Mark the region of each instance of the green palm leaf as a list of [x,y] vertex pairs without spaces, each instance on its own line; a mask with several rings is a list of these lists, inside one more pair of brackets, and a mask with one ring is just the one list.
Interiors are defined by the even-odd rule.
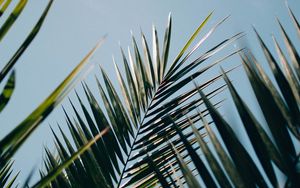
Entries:
[[95,51],[103,42],[102,40],[96,47],[92,49],[89,53],[75,68],[66,78],[52,93],[46,100],[41,104],[24,120],[15,128],[7,135],[2,139],[0,141],[0,149],[1,147],[0,154],[0,170],[4,169],[6,165],[7,165],[11,158],[19,148],[25,141],[34,131],[40,124],[51,112],[62,100],[67,93],[72,90],[74,86],[78,81],[82,79],[83,73],[90,69],[82,70],[86,65],[89,59]]
[[25,40],[9,61],[2,69],[0,73],[0,83],[16,63],[17,61],[25,51],[39,32],[51,6],[53,2],[53,0],[50,0],[47,6],[43,12],[43,13],[36,24],[33,28],[32,30]]
[[[98,140],[105,134],[108,129],[106,129],[100,133],[93,138],[93,139],[88,142],[83,146],[76,152],[69,157],[68,160],[65,161],[61,164],[57,166],[48,173],[47,176],[43,177],[40,181],[33,186],[34,187],[42,187],[48,184],[60,174],[62,170],[71,165],[73,161],[87,150]],[[55,160],[52,160],[53,163],[55,163]],[[49,152],[49,156],[51,155]],[[49,160],[49,157],[48,158]]]
[[13,93],[15,86],[15,71],[13,71],[9,77],[9,78],[3,90],[3,91],[0,96],[0,112],[2,111],[7,104],[11,97]]
[[1,17],[7,8],[10,4],[12,0],[8,0],[4,1],[6,0],[1,0],[0,2],[0,6],[2,6],[0,12],[0,17]]
[[[29,0],[19,0],[18,4],[17,4],[12,12],[4,23],[0,28],[0,40],[1,42],[3,38],[7,33],[11,27],[17,19],[22,12],[28,1]],[[0,11],[0,15],[2,15],[5,10],[10,3],[10,1],[7,1],[3,7],[2,7]]]
[[[171,40],[172,20],[170,15],[169,17],[164,39],[163,50],[160,52],[157,31],[153,26],[153,56],[150,55],[149,45],[143,32],[141,38],[144,58],[138,47],[136,38],[132,35],[133,54],[129,48],[127,58],[125,53],[121,48],[121,53],[125,71],[125,76],[121,73],[116,61],[113,58],[122,97],[118,92],[111,79],[101,67],[102,80],[96,79],[101,99],[104,105],[103,110],[88,86],[83,84],[84,89],[92,114],[89,114],[86,105],[78,98],[85,118],[81,116],[76,108],[73,109],[77,117],[73,120],[67,115],[67,124],[79,126],[71,128],[72,138],[77,144],[77,148],[81,147],[78,140],[86,140],[107,126],[111,128],[108,134],[103,136],[101,144],[103,148],[107,148],[97,162],[97,151],[91,148],[90,157],[96,159],[95,165],[99,167],[99,172],[110,174],[102,177],[108,182],[107,187],[122,187],[130,185],[153,186],[159,182],[167,186],[162,177],[168,178],[168,183],[175,184],[172,175],[172,169],[163,165],[161,155],[166,156],[177,171],[179,171],[178,164],[181,160],[177,160],[170,146],[164,142],[164,138],[167,134],[171,140],[180,132],[188,128],[188,119],[184,115],[194,114],[194,121],[200,120],[194,111],[203,103],[200,99],[194,99],[198,89],[190,89],[186,86],[216,65],[240,51],[234,52],[208,65],[202,65],[218,52],[228,45],[240,38],[242,34],[240,33],[222,41],[194,60],[190,60],[191,55],[207,40],[220,24],[224,22],[226,18],[214,26],[190,51],[187,50],[212,15],[212,13],[206,17],[181,50],[169,67],[167,63]],[[209,88],[223,76],[219,75],[206,81],[199,88]],[[209,92],[208,97],[212,98],[223,90],[224,84]],[[182,152],[189,141],[179,144],[180,140],[176,139],[178,151]],[[197,142],[192,133],[185,138],[192,139],[191,146]],[[89,159],[81,159],[80,166],[87,166]],[[177,128],[173,127],[173,122],[177,124]],[[110,164],[103,165],[103,161]],[[91,182],[95,182],[91,175]],[[214,104],[219,106],[220,101]],[[76,136],[75,132],[82,133]],[[68,184],[77,184],[73,181]],[[167,121],[171,117],[173,121]],[[204,67],[198,69],[199,65]],[[207,114],[207,110],[202,112]],[[88,169],[86,175],[88,176]]]

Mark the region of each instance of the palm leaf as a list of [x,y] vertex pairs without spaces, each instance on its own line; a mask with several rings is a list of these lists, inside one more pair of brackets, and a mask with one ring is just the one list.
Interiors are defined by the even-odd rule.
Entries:
[[[234,52],[208,65],[202,65],[218,52],[231,43],[243,36],[241,32],[222,41],[191,62],[190,57],[211,35],[226,18],[218,23],[190,50],[187,50],[212,15],[210,13],[192,35],[170,65],[165,63],[168,59],[171,31],[171,20],[169,16],[162,53],[160,49],[157,31],[154,25],[152,30],[153,52],[151,57],[148,43],[144,34],[142,33],[143,58],[138,47],[136,39],[132,35],[133,53],[128,48],[128,58],[121,48],[121,52],[126,75],[123,76],[114,60],[119,84],[124,98],[119,96],[113,82],[101,67],[102,80],[97,80],[100,95],[104,104],[105,113],[86,84],[83,87],[93,114],[88,113],[87,108],[78,96],[79,102],[87,123],[85,123],[75,107],[72,107],[77,117],[72,119],[66,114],[73,140],[78,148],[91,137],[90,133],[95,134],[105,127],[110,127],[111,131],[109,135],[103,137],[101,144],[112,146],[112,151],[105,153],[106,157],[97,162],[97,150],[91,148],[89,154],[82,158],[79,164],[74,162],[74,167],[87,169],[85,173],[91,180],[93,184],[97,184],[94,173],[102,173],[104,168],[102,160],[111,163],[107,168],[109,176],[104,174],[100,177],[108,183],[103,187],[153,187],[161,185],[163,187],[177,187],[184,183],[191,187],[200,187],[198,176],[202,179],[205,186],[215,187],[220,186],[257,187],[279,186],[279,179],[276,170],[280,170],[286,177],[286,187],[296,187],[299,183],[299,174],[295,166],[299,164],[293,136],[299,141],[299,56],[295,47],[280,22],[279,24],[292,66],[290,66],[279,44],[274,40],[277,53],[284,70],[279,66],[270,50],[256,31],[259,42],[275,79],[275,83],[270,79],[254,56],[250,53],[241,53],[241,60],[267,124],[267,131],[258,121],[236,90],[227,75],[232,69],[203,82],[194,89],[186,88],[186,85],[197,79],[225,59],[240,51]],[[229,90],[253,149],[254,153],[249,152],[247,147],[238,137],[234,131],[234,127],[223,118],[217,109],[222,100],[216,103],[211,102],[217,94],[222,91],[225,85],[214,85],[223,77]],[[199,132],[206,129],[213,145],[213,149],[208,147],[202,137],[207,134]],[[216,136],[210,127],[214,125],[221,136]],[[71,177],[68,181],[71,185],[76,184],[77,180]],[[198,155],[201,149],[208,163]],[[297,22],[294,15],[289,11],[297,29]],[[60,187],[57,180],[53,181],[51,185]],[[68,140],[64,137],[65,145],[70,145]],[[89,166],[99,167],[99,172]],[[197,98],[195,94],[199,91],[201,97]],[[205,121],[210,115],[212,122]],[[210,151],[215,148],[217,156]],[[202,119],[199,127],[194,126]],[[62,147],[58,146],[58,151],[62,151]],[[73,170],[67,167],[66,172]],[[57,163],[62,160],[58,158]]]
[[0,12],[0,17],[1,17],[7,8],[10,4],[12,0],[8,0],[4,1],[6,0],[1,0],[0,3],[1,1],[0,6],[2,6]]
[[88,61],[97,48],[101,45],[102,40],[96,47],[92,49],[89,53],[76,67],[66,78],[53,92],[39,107],[35,110],[21,123],[12,131],[0,141],[0,148],[2,149],[1,156],[5,156],[7,154],[12,155],[16,150],[42,121],[53,109],[53,108],[59,104],[59,103],[67,93],[69,91],[70,91],[78,79],[77,75],[85,65]]
[[287,7],[291,18],[295,26],[296,30],[298,34],[299,37],[300,35],[300,27],[299,23],[296,18],[294,14],[288,5],[287,3]]
[[[25,141],[34,131],[40,124],[51,112],[59,103],[64,97],[84,75],[85,74],[79,74],[85,72],[89,70],[88,68],[86,71],[80,71],[84,68],[90,57],[99,46],[101,45],[102,41],[82,60],[82,61],[69,75],[53,92],[45,101],[41,104],[22,122],[0,141],[0,149],[1,147],[0,154],[0,167],[1,171],[6,168],[7,165],[12,157],[20,147]],[[11,186],[15,179],[14,177],[6,186]]]
[[3,91],[0,96],[0,112],[2,111],[9,101],[13,93],[15,86],[15,71],[13,71],[10,76],[3,90]]
[[53,0],[50,0],[47,6],[43,12],[43,13],[34,27],[30,33],[22,44],[9,61],[0,72],[0,83],[16,63],[17,61],[25,51],[31,43],[38,33],[46,17],[51,6],[53,2]]
[[[4,23],[0,28],[0,40],[1,42],[3,38],[7,33],[11,27],[17,19],[22,12],[28,1],[29,0],[19,0],[18,4],[17,4],[12,12]],[[9,4],[11,2],[7,1],[7,3],[1,8],[0,12],[1,16]]]
[[[257,155],[267,174],[271,182],[274,187],[278,186],[278,184],[273,167],[272,168],[271,160],[271,156],[276,156],[276,153],[278,156],[278,152],[270,153],[270,157],[269,155],[267,147],[272,147],[276,151],[275,147],[269,139],[269,138],[253,115],[237,93],[235,89],[229,80],[229,79],[225,73],[223,73],[224,75],[224,79],[226,82],[230,91],[243,122],[244,126],[248,133],[248,135],[251,141]],[[270,143],[266,146],[265,143]]]
[[43,177],[44,178],[33,186],[34,187],[42,187],[48,184],[60,174],[62,170],[71,165],[73,161],[87,150],[98,140],[105,134],[108,129],[106,129],[100,133],[93,138],[93,139],[88,142],[83,146],[81,148],[65,161],[61,164],[55,168],[51,170],[52,171],[48,173],[47,176]]
[[[0,72],[0,82],[2,82],[6,75],[10,72],[14,65],[37,34],[48,12],[53,1],[50,0],[42,15],[39,20],[37,24],[32,31],[25,41],[18,50]],[[18,147],[11,147],[8,149],[1,145],[0,150],[0,159],[1,157],[0,165],[0,169],[2,173],[6,170],[11,170],[8,176],[1,180],[1,187],[12,187],[18,175],[18,174],[15,175],[9,180],[11,173],[12,175],[11,164],[8,168],[6,168],[10,163],[11,157]],[[0,27],[0,42],[4,38],[10,29],[21,14],[27,4],[27,0],[19,0],[18,2],[8,17]],[[4,87],[3,91],[0,96],[0,111],[2,111],[7,104],[11,97],[13,93],[15,85],[15,71],[12,71],[5,86]],[[11,0],[7,0],[5,1],[0,1],[1,8],[0,11],[0,18],[11,3]]]
[[[125,76],[120,71],[117,62],[113,59],[122,96],[118,94],[118,89],[103,68],[101,68],[102,80],[96,79],[101,99],[104,105],[102,110],[94,94],[90,91],[90,87],[85,84],[83,86],[92,114],[88,114],[86,105],[78,98],[85,118],[79,114],[75,106],[74,108],[76,116],[73,120],[67,114],[67,123],[70,127],[73,141],[80,147],[78,140],[88,139],[90,132],[96,133],[106,127],[110,127],[111,131],[101,139],[106,147],[111,146],[105,154],[105,162],[114,167],[115,171],[108,168],[101,167],[102,161],[96,161],[95,165],[100,167],[100,172],[104,171],[109,174],[102,177],[108,182],[113,182],[113,184],[107,184],[106,187],[143,186],[153,186],[160,182],[166,187],[166,182],[162,180],[162,176],[166,178],[169,186],[175,183],[172,177],[172,169],[168,166],[163,166],[161,154],[168,158],[176,171],[180,170],[178,165],[185,166],[174,154],[172,147],[163,140],[167,134],[177,145],[178,151],[183,152],[190,142],[191,147],[197,142],[192,133],[183,138],[189,139],[183,143],[174,136],[188,128],[189,119],[183,117],[194,114],[192,118],[195,122],[200,120],[194,111],[204,102],[200,99],[194,99],[198,89],[189,89],[187,85],[211,69],[216,65],[240,51],[234,52],[208,65],[203,65],[214,55],[227,46],[241,37],[241,33],[225,39],[194,60],[190,60],[191,55],[206,40],[225,19],[218,23],[188,52],[189,47],[212,15],[211,12],[192,35],[176,57],[168,66],[167,62],[171,40],[172,22],[171,16],[169,16],[164,41],[163,50],[160,52],[157,30],[153,25],[153,53],[151,58],[148,42],[143,32],[141,38],[144,55],[143,58],[138,47],[136,38],[132,35],[133,53],[128,48],[128,57],[121,47],[121,53],[125,71]],[[209,92],[208,97],[212,98],[223,90],[224,85],[219,86],[215,89],[210,89],[222,76],[218,75],[198,86],[202,89],[206,88]],[[88,165],[90,160],[82,158],[80,166]],[[91,148],[90,156],[96,159],[97,151]],[[78,125],[77,131],[69,125]],[[82,132],[77,137],[75,132]],[[68,167],[65,171],[72,171]],[[219,106],[220,101],[214,104]],[[202,113],[207,114],[206,109]],[[76,184],[74,181],[68,184]],[[199,65],[204,67],[198,69]],[[63,150],[59,146],[58,150]],[[190,155],[185,155],[184,159]],[[214,179],[209,185],[213,184]],[[177,125],[175,129],[174,122]]]
[[[217,160],[214,156],[209,148],[205,142],[197,129],[190,119],[190,124],[197,139],[197,141],[199,145],[202,149],[203,153],[204,153],[207,160],[211,167],[212,171],[214,174],[219,184],[219,185],[223,185],[226,187],[230,187],[231,185],[225,174],[222,169]],[[203,123],[204,124],[207,126],[209,126],[208,124],[201,113],[198,115],[200,115]]]

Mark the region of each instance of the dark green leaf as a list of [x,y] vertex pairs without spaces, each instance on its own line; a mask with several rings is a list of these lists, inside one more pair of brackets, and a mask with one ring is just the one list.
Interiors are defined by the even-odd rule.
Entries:
[[191,158],[197,169],[204,182],[204,184],[208,187],[217,187],[217,186],[212,177],[210,173],[203,162],[198,155],[191,145],[190,146],[189,142],[185,136],[176,124],[173,121],[173,125],[177,133],[180,137]]
[[[209,111],[224,142],[229,153],[237,167],[237,169],[241,175],[245,184],[249,186],[253,186],[257,185],[261,187],[267,187],[267,185],[264,179],[261,174],[257,168],[257,167],[248,153],[237,138],[231,127],[228,124],[221,116],[216,110],[206,97],[200,89],[199,91],[201,97],[204,101]],[[253,175],[251,177],[247,174],[250,173]],[[248,171],[243,170],[248,168]]]
[[102,44],[103,40],[100,41],[87,55],[73,70],[66,78],[49,96],[45,101],[41,104],[23,121],[12,131],[7,135],[0,141],[0,148],[6,152],[4,154],[0,153],[6,158],[13,155],[16,151],[24,142],[28,137],[57,105],[61,102],[65,95],[74,87],[75,83],[79,81],[82,76],[78,75],[85,66],[89,59],[100,45]]
[[[211,12],[198,27],[195,31],[191,36],[185,45],[175,59],[171,65],[168,72],[171,72],[177,64],[180,59],[185,52],[193,41],[197,36],[202,29],[206,24],[211,17],[213,13],[214,12]],[[167,79],[168,75],[168,73],[166,76]]]
[[0,96],[0,113],[3,110],[9,101],[13,93],[15,86],[15,71],[13,70],[5,86],[4,87],[3,91]]
[[15,22],[19,16],[22,12],[28,1],[29,0],[19,0],[18,4],[15,7],[12,12],[4,23],[0,29],[0,41],[2,41],[3,37],[4,37],[11,27]]
[[[212,171],[220,186],[228,187],[232,186],[231,185],[225,174],[222,169],[218,162],[212,153],[200,134],[198,130],[190,119],[189,118],[190,125],[192,128],[194,134],[200,147],[202,150],[210,166]],[[208,123],[208,121],[207,123],[203,116],[201,112],[200,114],[204,125],[205,123],[207,127]]]
[[[15,53],[13,56],[1,71],[0,74],[0,84],[4,78],[12,68],[14,65],[24,52],[31,43],[36,36],[40,29],[46,17],[51,6],[53,2],[53,0],[49,0],[49,2],[43,13],[34,27],[30,33],[20,47]],[[27,0],[20,0],[20,3],[26,3],[21,6],[24,6],[27,2]],[[1,38],[0,36],[0,40],[1,42]],[[0,35],[1,37],[1,33]]]
[[[270,150],[267,149],[267,147],[271,147],[275,149],[276,152],[276,147],[270,142],[263,142],[265,141],[269,141],[268,137],[261,126],[250,111],[238,94],[227,76],[222,69],[224,80],[225,80],[227,84],[232,97],[235,103],[237,109],[243,122],[243,124],[245,128],[256,153],[267,175],[271,182],[274,187],[279,187],[278,182],[273,168],[271,162],[271,156],[275,156],[279,157],[278,152],[274,153],[269,153]],[[265,145],[268,143],[270,145]]]
[[296,50],[295,47],[291,41],[283,27],[280,22],[278,18],[277,21],[280,27],[283,39],[284,39],[285,45],[287,49],[289,56],[292,62],[292,64],[298,77],[299,80],[300,78],[300,59],[299,55]]
[[171,31],[172,25],[172,21],[171,14],[170,12],[168,20],[168,24],[166,28],[164,39],[164,42],[162,56],[162,63],[161,61],[162,69],[161,67],[162,72],[161,75],[164,76],[168,60],[170,45]]
[[[90,145],[92,145],[105,134],[108,129],[106,129],[100,133],[95,137],[84,145],[76,152],[66,161],[65,161],[61,164],[55,168],[38,182],[32,187],[42,187],[48,184],[58,176],[61,172],[63,170],[71,164],[76,158],[82,154],[92,146]],[[103,184],[102,186],[104,187]]]

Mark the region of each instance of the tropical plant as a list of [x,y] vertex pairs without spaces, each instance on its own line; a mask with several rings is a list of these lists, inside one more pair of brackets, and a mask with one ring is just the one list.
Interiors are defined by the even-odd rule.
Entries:
[[[147,42],[142,32],[143,60],[134,36],[133,40],[134,57],[128,49],[128,60],[121,48],[121,52],[126,76],[126,81],[115,62],[115,66],[123,100],[122,100],[105,71],[101,68],[104,85],[96,78],[98,88],[106,111],[104,112],[86,83],[82,84],[91,112],[76,92],[83,116],[70,100],[75,114],[73,118],[65,110],[66,120],[72,136],[70,140],[60,128],[63,141],[53,130],[57,153],[51,153],[47,148],[45,163],[47,173],[54,171],[70,157],[75,151],[105,128],[110,128],[108,133],[99,140],[85,153],[75,160],[55,179],[47,186],[55,187],[181,187],[185,184],[189,187],[199,187],[203,184],[207,187],[265,187],[274,186],[299,187],[299,152],[295,149],[299,143],[299,65],[300,59],[297,51],[279,21],[281,31],[292,65],[290,65],[274,37],[274,43],[282,69],[278,64],[268,48],[256,31],[258,39],[275,78],[275,82],[272,81],[249,50],[243,50],[240,55],[244,67],[260,107],[263,116],[266,122],[266,127],[259,122],[233,86],[227,75],[231,70],[225,72],[222,68],[221,74],[199,85],[196,80],[201,75],[224,59],[236,53],[235,52],[203,68],[196,69],[218,51],[242,35],[238,34],[225,40],[190,63],[187,62],[192,54],[211,34],[222,21],[210,30],[188,53],[184,55],[192,41],[211,16],[210,14],[201,24],[172,63],[167,65],[170,42],[171,28],[171,17],[166,28],[162,55],[160,55],[156,29],[153,27],[153,56],[151,57]],[[220,114],[217,109],[221,101],[213,104],[209,101],[227,86],[229,90],[251,144],[249,147],[240,140],[234,130],[234,126],[229,124]],[[288,10],[299,34],[299,25],[291,10]],[[190,82],[195,82],[195,88],[183,88]],[[214,83],[221,78],[225,80],[225,85]],[[285,182],[280,181],[281,173],[286,177]],[[210,138],[211,145],[207,144],[206,135]],[[35,186],[43,186],[47,183],[39,182]],[[214,124],[220,136],[213,131]],[[77,147],[72,147],[72,139]],[[252,146],[254,152],[248,152]],[[196,96],[196,92],[200,94],[200,98]],[[49,177],[42,173],[42,177]]]
[[[48,186],[55,187],[102,187],[149,186],[158,181],[157,172],[161,168],[165,168],[165,172],[169,172],[170,167],[164,167],[165,163],[162,159],[171,161],[172,165],[178,170],[170,145],[165,142],[166,135],[170,139],[174,138],[177,145],[181,142],[177,137],[176,130],[172,125],[175,121],[181,131],[189,130],[189,117],[196,121],[200,120],[197,109],[204,102],[196,96],[197,90],[206,88],[208,92],[207,97],[212,98],[223,90],[225,86],[215,83],[223,76],[219,75],[202,82],[199,87],[191,89],[192,81],[202,76],[216,65],[239,51],[234,52],[212,63],[207,64],[211,57],[228,45],[241,37],[242,33],[237,34],[222,41],[193,60],[192,55],[215,31],[227,18],[220,21],[205,34],[189,51],[189,47],[213,14],[210,13],[191,36],[182,49],[172,62],[168,64],[171,35],[172,20],[170,15],[165,33],[162,52],[160,51],[157,30],[153,27],[153,50],[152,57],[145,35],[141,32],[143,58],[134,36],[132,36],[133,52],[129,49],[127,58],[121,47],[121,52],[125,73],[125,77],[121,72],[118,65],[114,63],[121,92],[117,93],[117,89],[101,66],[102,80],[96,79],[98,89],[103,102],[105,111],[101,107],[89,86],[83,81],[82,86],[88,102],[88,107],[76,93],[83,115],[75,105],[70,101],[76,117],[72,118],[65,110],[66,122],[73,137],[70,141],[62,130],[60,132],[63,140],[53,131],[57,150],[55,154],[46,149],[46,155],[45,164],[47,173],[54,171],[70,157],[75,151],[100,132],[106,128],[110,128],[108,132],[91,147],[89,151],[83,154],[67,168]],[[184,150],[183,143],[175,147],[180,151]],[[45,182],[40,181],[35,186],[46,186]],[[218,106],[223,101],[218,101],[214,106]],[[207,115],[207,109],[201,112]],[[48,176],[41,173],[43,178]],[[72,146],[74,140],[76,148]]]
[[[90,57],[102,42],[102,40],[82,61],[50,95],[46,100],[42,103],[26,118],[8,134],[0,140],[0,187],[12,187],[19,173],[19,172],[14,175],[12,167],[13,163],[13,156],[20,147],[25,141],[40,124],[61,101],[68,92],[73,88],[76,83],[82,79],[84,75],[88,70],[86,65]],[[54,0],[50,0],[35,26],[34,26],[29,34],[21,45],[16,51],[10,59],[3,67],[0,73],[0,83],[4,82],[7,76],[9,77],[6,81],[4,88],[0,96],[0,114],[8,103],[12,96],[15,86],[15,77],[16,75],[15,70],[12,70],[20,57],[27,49],[39,32],[42,25]],[[0,43],[20,15],[27,4],[27,0],[19,0],[15,7],[8,17],[0,27]],[[0,17],[6,13],[8,7],[12,1],[8,0],[4,1],[0,0]],[[88,148],[84,145],[75,157]],[[86,145],[89,145],[96,140],[92,140]],[[100,135],[94,139],[98,139],[103,134],[98,134]]]
[[[278,20],[292,65],[291,66],[274,37],[275,47],[283,68],[282,70],[258,34],[258,38],[274,76],[276,82],[272,82],[250,51],[238,50],[210,64],[205,64],[219,51],[242,36],[242,32],[226,39],[192,60],[192,56],[226,18],[218,23],[207,32],[194,47],[189,50],[190,46],[212,15],[212,12],[204,20],[192,35],[173,61],[168,65],[171,39],[171,29],[172,21],[170,15],[165,33],[162,52],[160,52],[157,31],[153,26],[153,52],[151,56],[147,40],[143,33],[141,39],[144,56],[141,55],[136,39],[132,36],[133,48],[133,56],[129,48],[127,57],[121,48],[121,53],[124,65],[125,77],[121,72],[118,65],[114,62],[121,92],[115,87],[105,71],[101,68],[102,80],[95,78],[103,104],[103,109],[88,85],[83,81],[82,86],[88,102],[86,105],[76,92],[81,110],[75,107],[74,102],[69,100],[76,117],[72,117],[65,109],[66,119],[72,138],[68,138],[59,126],[62,139],[53,130],[57,153],[52,153],[49,149],[45,149],[46,155],[45,164],[46,170],[40,171],[41,179],[33,187],[181,187],[185,184],[189,187],[199,187],[203,185],[210,187],[255,187],[282,186],[279,179],[280,173],[286,176],[285,187],[299,187],[299,152],[295,149],[299,143],[299,85],[300,73],[298,52]],[[12,187],[17,175],[12,176],[12,158],[14,154],[31,134],[83,76],[86,71],[82,71],[89,59],[101,43],[99,43],[41,105],[5,137],[0,140],[0,187]],[[203,82],[203,76],[217,64],[239,52],[241,59],[265,119],[267,127],[263,126],[256,118],[239,95],[227,76],[234,68]],[[226,87],[228,87],[255,153],[250,153],[245,145],[238,138],[233,129],[217,110],[223,100],[210,103]],[[15,73],[12,68],[37,34],[53,1],[49,3],[37,24],[21,46],[0,73],[0,83],[11,72],[0,98],[0,112],[4,109],[11,97],[14,89]],[[0,28],[0,42],[21,13],[28,0],[20,0],[12,13]],[[12,0],[0,1],[0,17],[5,11]],[[300,35],[299,23],[289,8],[290,15]],[[23,186],[28,186],[31,175],[30,173]],[[206,135],[210,138],[211,145],[207,144]],[[214,124],[220,136],[213,131]],[[220,83],[222,77],[226,83]],[[189,87],[194,82],[195,87]]]
[[[200,95],[208,109],[221,138],[218,139],[208,126],[204,117],[199,113],[214,146],[222,162],[224,168],[235,186],[250,187],[256,186],[263,187],[268,187],[271,185],[274,187],[297,187],[300,185],[299,157],[299,153],[296,149],[300,142],[299,109],[299,73],[299,56],[295,47],[291,41],[279,20],[277,20],[292,64],[291,67],[282,50],[273,35],[274,44],[282,69],[278,64],[270,51],[263,41],[258,32],[254,29],[262,49],[273,74],[276,83],[272,82],[270,77],[266,74],[257,60],[250,51],[246,51],[240,55],[246,72],[267,125],[265,128],[255,117],[246,104],[239,95],[226,74],[222,69],[223,77],[228,87],[251,144],[260,163],[254,163],[254,157],[247,152],[246,146],[241,143],[231,127],[224,119],[206,97],[203,92],[199,90]],[[225,175],[217,162],[211,162],[210,165],[220,185],[224,185],[224,179]],[[209,150],[205,146],[201,137],[199,137],[199,143],[205,156],[209,160],[215,159]],[[292,18],[296,26],[297,31],[299,34],[299,25],[291,10],[289,9]],[[284,183],[280,185],[279,171],[284,174],[286,179]],[[222,140],[229,154],[227,154],[218,140]],[[258,170],[261,164],[262,170]]]

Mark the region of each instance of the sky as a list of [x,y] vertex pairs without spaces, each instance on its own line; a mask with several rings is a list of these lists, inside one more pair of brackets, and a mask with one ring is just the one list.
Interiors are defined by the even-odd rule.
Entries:
[[[107,39],[102,47],[98,50],[91,60],[95,64],[101,64],[110,76],[114,76],[114,70],[112,62],[112,55],[121,65],[119,47],[119,43],[125,49],[131,45],[131,31],[135,36],[140,37],[140,28],[151,42],[151,28],[154,23],[158,31],[161,42],[167,21],[168,14],[172,12],[173,24],[170,59],[174,58],[188,38],[201,22],[212,10],[214,15],[203,31],[208,31],[211,27],[223,18],[229,15],[231,17],[219,29],[210,40],[203,45],[202,52],[223,39],[241,31],[246,32],[245,40],[257,56],[261,57],[262,53],[257,46],[257,42],[252,29],[252,25],[259,31],[267,44],[274,49],[272,45],[271,34],[281,35],[274,17],[278,17],[291,35],[294,40],[298,38],[289,18],[284,0],[229,0],[225,1],[215,0],[191,0],[187,1],[181,0],[154,0],[150,1],[142,0],[112,1],[102,0],[65,0],[61,1],[55,0],[41,30],[25,54],[21,57],[16,66],[17,79],[16,88],[12,98],[8,105],[0,115],[0,139],[9,132],[25,118],[48,96],[99,40],[103,36],[107,34]],[[16,154],[14,168],[22,171],[18,181],[22,182],[31,169],[42,164],[43,146],[53,146],[53,138],[48,125],[54,126],[57,122],[64,125],[64,117],[59,106],[40,126]],[[30,0],[20,17],[0,44],[0,68],[4,65],[26,37],[46,6],[47,0],[38,1]],[[247,89],[248,82],[242,69],[238,69],[230,75],[240,92],[249,102],[251,109],[257,104],[251,100],[253,93]],[[289,4],[298,19],[300,15],[299,9],[300,2],[295,0],[290,0]],[[100,74],[97,67],[87,78],[88,84],[93,85],[93,74]],[[234,59],[223,67],[229,67],[240,63],[238,59]],[[66,99],[62,104],[68,109],[69,105]],[[228,117],[232,122],[237,117],[233,115]],[[0,19],[0,24],[2,24],[7,15]],[[71,92],[69,97],[74,99],[74,92]],[[16,3],[15,1],[9,8],[8,13]],[[240,44],[236,44],[231,47],[236,48]],[[299,46],[299,41],[293,40]],[[235,110],[229,110],[229,114]],[[0,88],[4,88],[2,83]],[[280,44],[284,41],[279,40]]]

